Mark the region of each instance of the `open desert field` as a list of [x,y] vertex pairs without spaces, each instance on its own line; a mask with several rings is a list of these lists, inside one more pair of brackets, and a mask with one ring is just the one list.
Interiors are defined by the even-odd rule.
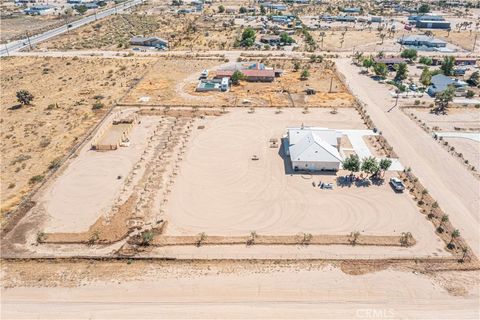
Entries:
[[30,37],[31,36],[50,29],[54,27],[59,26],[65,23],[65,19],[57,16],[30,16],[21,14],[23,15],[6,16],[2,16],[0,20],[1,33],[0,34],[0,42],[2,43],[27,37],[27,31]]
[[[386,181],[402,168],[397,159],[379,184],[368,181],[349,182],[344,178],[349,172],[314,174],[293,172],[289,158],[284,155],[282,143],[271,147],[270,139],[281,141],[287,127],[304,125],[331,128],[342,132],[341,154],[355,153],[362,158],[378,154],[368,136],[375,137],[375,133],[367,129],[354,108],[340,108],[335,112],[328,108],[305,110],[298,108],[278,109],[262,108],[252,111],[248,108],[228,108],[225,113],[207,108],[194,111],[187,109],[163,109],[117,107],[102,123],[93,136],[42,188],[33,199],[36,204],[7,239],[6,246],[16,243],[38,254],[68,254],[69,250],[84,254],[92,252],[90,248],[78,244],[97,243],[112,245],[128,237],[134,239],[137,230],[156,229],[154,256],[207,256],[212,254],[227,257],[233,254],[260,257],[270,254],[311,255],[318,257],[343,252],[350,255],[450,256],[441,240],[408,193],[395,193]],[[298,244],[298,234],[313,234],[320,243],[342,244],[350,234],[357,231],[375,246],[358,249],[349,246],[344,250],[338,245],[325,249],[315,246],[307,251],[295,246],[277,247],[261,246],[251,249],[241,245],[252,231],[265,237],[266,244]],[[207,246],[201,249],[187,245],[202,233],[215,237],[223,247]],[[416,243],[410,248],[405,248],[398,243],[401,234],[410,232]],[[109,150],[111,144],[119,138],[118,130],[123,131],[122,139],[129,144]],[[323,190],[318,187],[320,182],[333,184],[333,190]],[[118,119],[134,119],[129,130]],[[381,247],[384,241],[395,248]],[[94,254],[107,252],[108,246]],[[45,243],[39,246],[31,246],[34,242]],[[251,160],[254,154],[260,159]]]
[[[159,61],[128,95],[121,102],[127,104],[155,105],[218,106],[293,107],[317,107],[321,106],[332,107],[349,107],[353,105],[354,99],[335,74],[334,68],[330,62],[316,63],[303,62],[299,71],[293,71],[293,61],[283,60],[265,60],[265,66],[281,68],[285,73],[270,83],[258,83],[242,81],[239,86],[232,86],[228,92],[195,92],[199,76],[203,69],[209,69],[213,74],[216,70],[232,68],[236,62],[227,62],[196,60],[187,60],[174,60],[170,59]],[[300,76],[302,68],[308,68],[310,73],[308,80],[301,80]],[[317,91],[316,95],[307,95],[305,91],[308,87]],[[255,62],[251,61],[243,64],[248,65]]]
[[[129,264],[124,261],[95,262],[91,261],[63,262],[7,262],[2,264],[2,303],[1,318],[70,318],[72,314],[80,314],[94,318],[100,314],[102,318],[160,318],[201,319],[210,318],[289,319],[323,318],[330,319],[365,319],[374,313],[388,319],[409,318],[436,319],[477,319],[479,315],[478,305],[480,277],[478,271],[418,272],[409,268],[392,269],[380,262],[377,268],[363,269],[348,263],[328,264],[321,262],[273,262],[229,261],[213,263],[209,261],[184,262],[180,261],[167,261],[149,262],[140,260]],[[145,292],[148,292],[149,302],[145,302]]]
[[153,10],[140,7],[134,13],[114,15],[101,20],[96,23],[73,30],[69,34],[64,34],[50,41],[40,44],[36,49],[41,50],[85,50],[89,49],[110,50],[121,50],[131,47],[129,42],[132,36],[156,36],[168,40],[170,50],[225,50],[233,48],[234,40],[239,36],[240,28],[232,26],[229,17],[222,18],[218,17],[212,18],[207,15],[194,14],[188,15],[176,15],[167,11],[167,8]]
[[446,115],[437,115],[429,112],[428,108],[410,108],[405,110],[414,121],[420,121],[425,124],[433,134],[437,135],[440,142],[453,156],[460,157],[462,162],[469,165],[472,171],[477,171],[480,166],[480,109],[472,107],[457,107],[455,108],[450,108]]
[[[1,177],[2,223],[6,214],[16,207],[20,200],[52,171],[58,167],[62,159],[72,147],[81,141],[87,131],[99,121],[106,112],[127,90],[134,79],[139,78],[150,62],[146,59],[140,62],[130,59],[60,58],[18,58],[2,58],[1,93],[2,107],[1,126]],[[19,107],[16,97],[16,92],[22,89],[28,90],[34,97],[32,104]],[[92,110],[95,103],[101,108]]]

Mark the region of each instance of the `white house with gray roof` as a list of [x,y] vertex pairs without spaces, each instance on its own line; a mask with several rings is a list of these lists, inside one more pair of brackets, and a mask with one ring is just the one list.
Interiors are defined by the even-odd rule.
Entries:
[[340,167],[343,160],[339,152],[340,140],[342,133],[331,129],[315,127],[303,127],[293,127],[287,128],[287,137],[284,145],[286,154],[290,156],[293,170],[298,171],[302,170],[313,171],[337,171]]

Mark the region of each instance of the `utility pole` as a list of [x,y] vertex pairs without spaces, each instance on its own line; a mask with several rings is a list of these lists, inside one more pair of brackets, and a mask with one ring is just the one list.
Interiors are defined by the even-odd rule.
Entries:
[[5,42],[5,47],[7,55],[8,57],[9,55],[9,53],[7,44]]
[[475,36],[472,50],[472,54],[475,50],[476,44],[478,34],[476,32]]
[[26,34],[29,45],[30,50],[32,50],[32,47],[28,31],[26,31]]
[[333,77],[332,76],[331,78],[329,92],[330,93],[332,93]]

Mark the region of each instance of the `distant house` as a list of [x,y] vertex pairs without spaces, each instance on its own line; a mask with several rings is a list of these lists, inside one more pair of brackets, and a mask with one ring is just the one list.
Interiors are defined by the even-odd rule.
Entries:
[[222,78],[226,78],[230,79],[235,71],[240,71],[244,76],[246,81],[253,82],[273,82],[275,78],[280,76],[283,72],[283,70],[277,69],[267,68],[264,64],[260,63],[254,63],[248,66],[242,65],[238,65],[232,69],[222,70],[217,71],[215,77],[213,77],[217,79]]
[[422,21],[420,20],[429,21],[443,21],[445,20],[443,16],[435,15],[411,15],[413,16],[409,16],[408,19],[410,21]]
[[[273,82],[275,78],[275,72],[272,70],[250,70],[246,69],[248,70],[237,70],[240,71],[244,76],[246,81],[253,82]],[[216,72],[215,78],[226,78],[230,79],[236,70],[220,70]]]
[[140,37],[136,36],[131,38],[130,43],[132,45],[142,46],[159,48],[160,49],[164,48],[168,48],[168,41],[157,37]]
[[44,5],[35,5],[37,6],[33,6],[24,10],[24,13],[28,15],[45,15],[50,14],[54,12],[54,8],[52,6]]
[[468,86],[466,82],[457,79],[453,79],[442,74],[439,74],[432,77],[431,81],[431,85],[428,87],[427,91],[430,96],[434,97],[436,94],[444,91],[451,85],[455,87],[455,96],[465,96],[467,87]]
[[260,42],[263,43],[273,46],[278,45],[281,43],[281,39],[280,36],[276,35],[264,35],[260,37]]
[[228,91],[229,87],[229,78],[224,77],[226,78],[216,79],[204,79],[200,80],[196,88],[197,93],[198,92],[219,91],[224,91],[222,92]]
[[410,35],[400,38],[398,41],[400,44],[410,46],[423,46],[431,48],[435,48],[446,47],[447,43],[444,41],[423,35]]
[[[466,65],[476,65],[478,60],[477,58],[473,57],[455,57],[455,65],[461,65],[459,66]],[[439,58],[438,57],[434,57],[433,59],[432,57],[432,65],[441,65],[443,61],[443,57]]]
[[339,152],[341,133],[331,129],[314,127],[295,127],[287,128],[287,136],[284,142],[284,153],[290,157],[293,171],[337,171],[340,167],[343,159]]
[[264,3],[263,6],[267,9],[269,9],[273,11],[285,11],[287,10],[287,6],[283,4],[275,3]]
[[357,18],[353,16],[349,16],[345,15],[346,16],[338,16],[334,17],[335,22],[336,21],[343,22],[354,22],[358,19]]
[[347,7],[342,9],[342,12],[349,13],[359,13],[361,12],[361,8],[355,7]]
[[407,59],[399,57],[383,57],[381,58],[377,57],[375,58],[374,59],[375,63],[382,63],[386,65],[390,70],[393,69],[394,65],[407,62]]
[[416,21],[415,26],[420,29],[443,29],[445,30],[450,28],[451,27],[451,23],[447,21],[427,20],[420,20]]
[[374,16],[370,18],[370,21],[374,23],[379,23],[383,22],[383,18],[382,17]]

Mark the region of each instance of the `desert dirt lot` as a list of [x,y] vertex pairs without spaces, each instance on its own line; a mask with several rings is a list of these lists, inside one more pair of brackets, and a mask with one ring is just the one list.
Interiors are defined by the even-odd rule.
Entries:
[[[283,76],[277,78],[271,83],[256,83],[242,81],[239,86],[232,86],[229,92],[195,92],[195,88],[198,82],[198,78],[203,69],[209,69],[213,73],[218,69],[224,69],[234,66],[236,62],[225,62],[197,60],[160,60],[128,95],[121,102],[127,104],[159,105],[226,106],[292,107],[315,107],[319,106],[340,107],[349,107],[353,105],[353,98],[335,74],[334,69],[329,62],[319,63],[302,63],[301,68],[309,68],[310,76],[308,80],[300,80],[300,71],[293,71],[293,61],[266,60],[264,65],[279,68],[285,71]],[[317,90],[316,95],[308,95],[304,92],[308,87]],[[255,62],[243,62],[248,65]],[[290,93],[290,97],[286,92],[287,88]]]
[[407,113],[412,114],[427,124],[428,127],[435,131],[454,131],[458,130],[475,131],[480,131],[480,109],[472,107],[460,107],[456,108],[449,108],[447,115],[437,115],[433,113],[430,113],[430,108],[409,108],[404,111]]
[[26,38],[26,32],[28,32],[30,36],[52,28],[55,26],[59,26],[65,23],[65,20],[63,18],[51,16],[30,16],[21,14],[22,15],[11,17],[2,17],[0,24],[1,28],[0,41],[2,43],[22,38]]
[[[452,132],[452,134],[466,132],[480,132],[480,111],[478,108],[470,107],[458,107],[456,108],[450,108],[447,115],[437,115],[429,112],[429,108],[411,108],[405,109],[405,112],[416,121],[420,120],[421,122],[426,124],[432,132]],[[480,142],[460,137],[442,137],[442,145],[447,141],[449,148],[453,147],[455,152],[461,153],[464,160],[466,160],[477,169],[480,167]]]
[[[88,129],[98,122],[112,104],[124,94],[134,79],[138,78],[149,64],[149,60],[136,61],[131,59],[59,58],[23,58],[2,58],[1,93],[2,107],[1,126],[1,155],[2,160],[1,171],[2,187],[1,191],[2,207],[2,216],[18,204],[20,199],[29,192],[36,183],[40,182],[49,171],[57,166],[60,160],[82,137]],[[34,95],[33,105],[17,108],[16,92],[21,89],[26,89]],[[91,110],[94,102],[99,102],[105,106],[97,110]]]
[[[157,36],[169,41],[169,50],[188,50],[192,49],[201,50],[220,50],[233,48],[234,40],[239,36],[240,28],[228,27],[223,27],[222,21],[227,19],[218,18],[214,19],[196,14],[188,15],[176,15],[162,11],[155,12],[144,15],[141,11],[134,14],[123,14],[111,16],[101,20],[96,23],[73,30],[68,34],[64,34],[50,41],[40,44],[36,49],[61,50],[77,50],[88,49],[119,50],[130,47],[130,40],[132,36]],[[145,12],[141,7],[137,9]]]
[[[149,317],[160,318],[203,319],[207,318],[292,319],[320,318],[337,319],[363,319],[370,314],[386,315],[391,318],[454,319],[477,319],[479,315],[479,285],[480,277],[478,271],[462,272],[414,272],[409,268],[392,269],[386,264],[379,264],[374,268],[356,267],[350,263],[328,264],[321,262],[264,262],[238,261],[213,263],[209,261],[186,262],[176,261],[150,262],[136,261],[129,263],[124,261],[98,262],[89,261],[71,262],[9,262],[2,264],[2,318],[71,318],[73,314],[96,318],[139,318]],[[145,301],[145,291],[149,298],[152,303]]]
[[[158,244],[168,241],[170,246],[182,243],[183,239],[171,240],[176,236],[194,237],[203,232],[211,236],[247,236],[252,231],[269,236],[295,237],[303,233],[347,237],[351,232],[358,231],[365,237],[398,237],[404,232],[410,232],[415,240],[414,247],[396,249],[365,247],[360,251],[336,249],[352,256],[374,254],[412,256],[448,256],[443,243],[435,234],[430,222],[424,219],[409,193],[395,194],[388,184],[346,183],[342,176],[349,173],[311,175],[293,173],[288,159],[284,157],[281,146],[270,147],[270,138],[280,141],[288,126],[312,125],[344,130],[364,132],[364,125],[354,108],[339,108],[335,114],[329,108],[317,108],[307,111],[297,108],[279,110],[268,108],[258,109],[252,113],[249,108],[230,108],[226,114],[206,115],[192,119],[192,110],[170,111],[191,114],[178,119],[164,115],[166,110],[115,108],[124,111],[144,110],[128,136],[129,146],[110,151],[91,151],[89,142],[56,173],[34,198],[36,205],[7,240],[7,246],[11,243],[22,244],[40,254],[68,254],[68,245],[59,250],[56,246],[30,246],[37,241],[53,244],[85,244],[99,240],[109,245],[126,238],[134,223],[162,229]],[[209,250],[217,250],[214,246],[200,250],[193,246],[187,249],[159,250],[153,252],[154,256],[209,254]],[[228,256],[236,252],[249,255],[261,256],[269,252],[268,246],[245,251],[244,245],[228,247],[223,254]],[[334,190],[322,190],[312,186],[320,181],[334,184]],[[397,240],[372,240],[381,247],[384,241],[399,247]],[[70,247],[75,252],[93,252],[88,246],[82,247]],[[308,253],[321,256],[331,251],[319,248]],[[286,249],[285,253],[302,254],[298,249]],[[118,112],[114,111],[103,123],[108,123]],[[386,181],[396,173],[387,172],[385,176]],[[261,158],[257,161],[251,160],[252,154]],[[214,112],[206,107],[202,112]],[[45,239],[39,239],[39,234],[45,234]],[[343,147],[351,147],[346,140]],[[102,254],[109,247],[95,253]]]
[[[316,109],[307,114],[297,109],[284,110],[281,114],[274,114],[274,110],[260,109],[251,115],[244,109],[236,109],[223,116],[198,122],[194,125],[204,125],[206,129],[194,129],[165,209],[168,225],[165,232],[169,235],[192,235],[204,232],[209,235],[245,235],[252,231],[262,234],[297,234],[303,232],[326,234],[347,234],[356,229],[366,234],[389,235],[410,231],[419,242],[430,243],[436,248],[439,244],[431,226],[419,213],[418,209],[408,194],[395,194],[387,183],[379,186],[343,186],[336,178],[348,172],[340,172],[337,176],[328,174],[312,175],[293,174],[289,163],[282,158],[283,152],[277,148],[269,148],[269,140],[274,137],[280,140],[288,126],[311,125],[339,129],[362,129],[363,125],[354,109],[340,109],[339,114],[333,115],[327,109]],[[328,191],[312,187],[320,181],[334,183],[336,189]],[[259,156],[259,161],[251,161],[252,154]]]

